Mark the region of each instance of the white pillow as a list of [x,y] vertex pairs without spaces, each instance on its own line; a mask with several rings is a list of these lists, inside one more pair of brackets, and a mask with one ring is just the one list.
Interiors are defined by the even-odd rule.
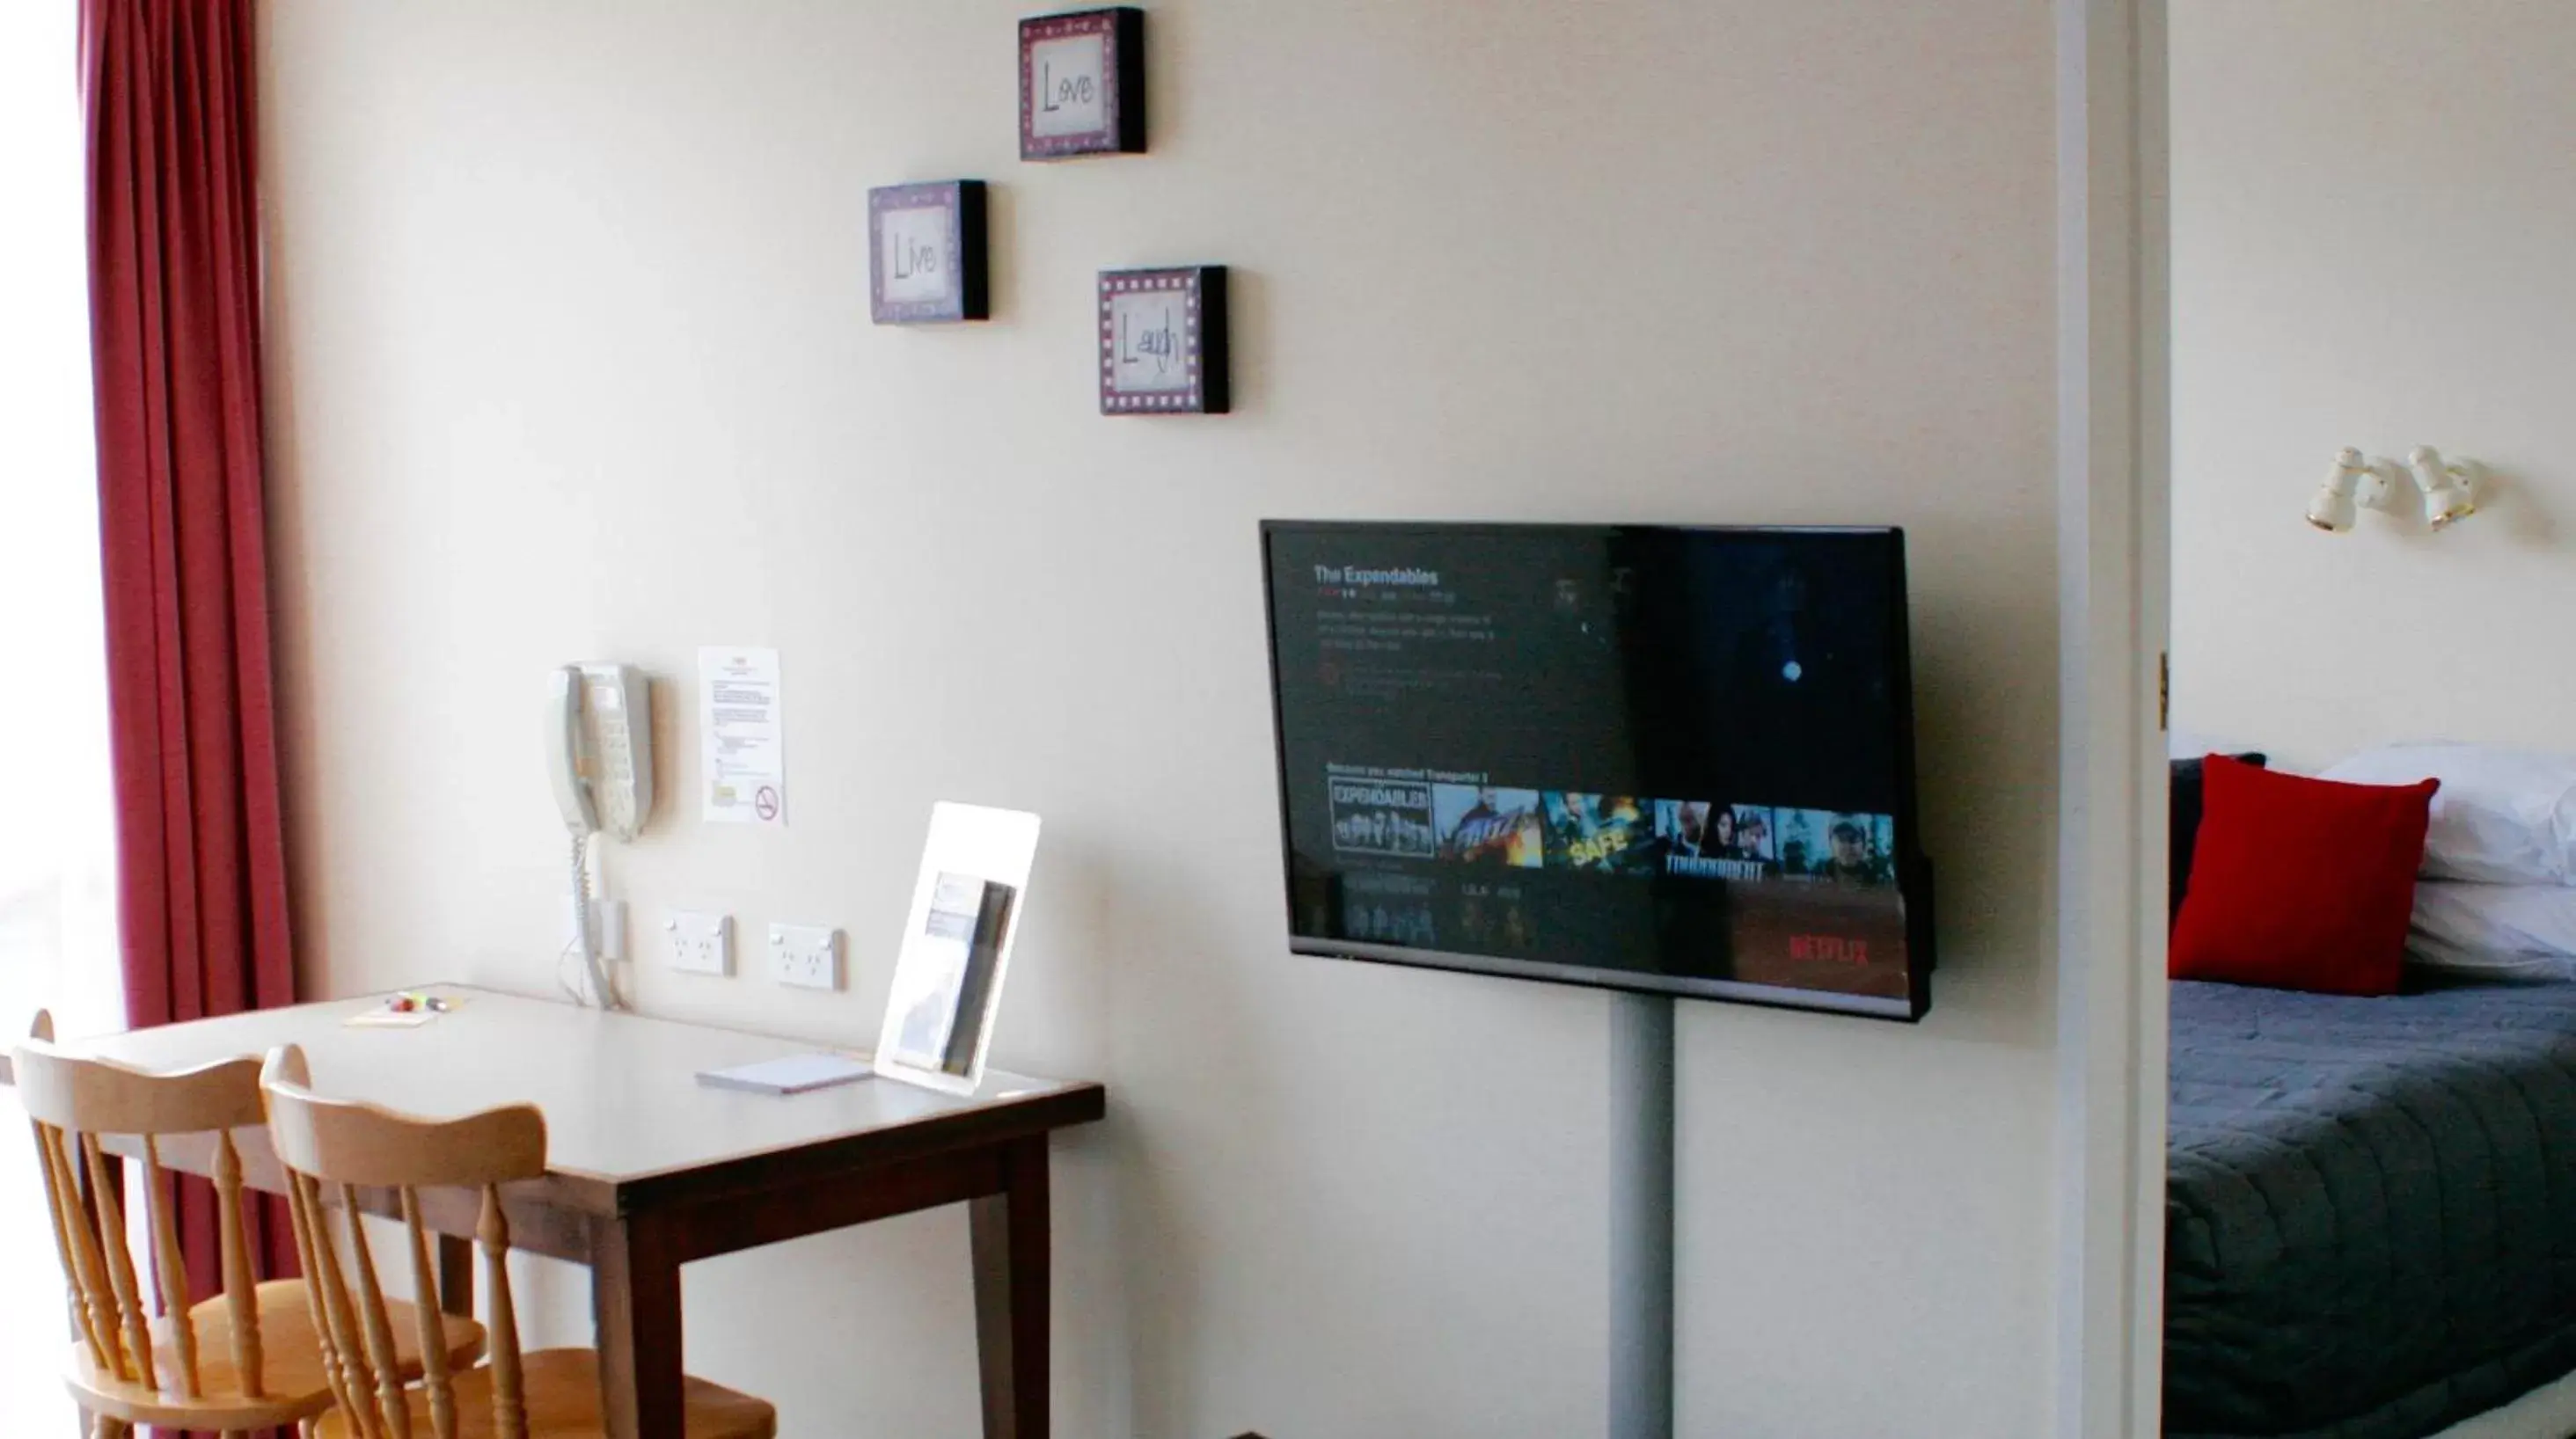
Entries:
[[2428,878],[2479,881],[2494,884],[2576,885],[2576,757],[2467,745],[2403,745],[2363,752],[2324,771],[2321,778],[2364,784],[2406,784],[2430,777],[2443,781],[2432,802],[2423,875]]
[[2500,885],[2429,881],[2417,884],[2408,948],[2410,959],[2434,968],[2481,976],[2576,977],[2576,889],[2553,885]]

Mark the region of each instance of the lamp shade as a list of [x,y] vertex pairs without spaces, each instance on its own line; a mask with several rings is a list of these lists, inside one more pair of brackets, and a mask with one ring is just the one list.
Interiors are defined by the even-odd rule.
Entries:
[[2348,447],[2340,451],[2331,470],[2318,489],[2307,510],[2307,520],[2313,527],[2332,533],[2342,533],[2351,530],[2357,519],[2356,491],[2367,472],[2367,462],[2359,450]]
[[2439,530],[2475,512],[2476,504],[2465,466],[2445,463],[2439,453],[2430,446],[2420,446],[2410,452],[2408,462],[2423,500],[2426,521],[2431,528]]

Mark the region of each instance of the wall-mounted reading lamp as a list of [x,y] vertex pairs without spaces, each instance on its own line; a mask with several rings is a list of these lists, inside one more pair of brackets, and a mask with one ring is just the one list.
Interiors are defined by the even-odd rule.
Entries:
[[2431,528],[2439,530],[2476,512],[2474,492],[2477,466],[2473,460],[2447,462],[2431,446],[2418,446],[2409,453],[2408,461],[2423,499],[2426,521]]
[[[2341,450],[2307,510],[2308,523],[2321,530],[2339,534],[2352,529],[2362,508],[2394,513],[2400,504],[2397,463],[2383,458],[2368,458],[2358,449],[2347,447]],[[2475,491],[2480,469],[2474,460],[2447,461],[2430,446],[2420,446],[2409,452],[2407,463],[2429,527],[2438,531],[2476,511]]]

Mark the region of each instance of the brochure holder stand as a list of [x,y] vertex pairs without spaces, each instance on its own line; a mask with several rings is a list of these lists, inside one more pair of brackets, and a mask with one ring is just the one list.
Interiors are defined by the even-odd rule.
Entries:
[[971,1094],[981,1083],[1012,947],[1025,899],[1041,822],[1036,814],[943,802],[935,806],[873,1063],[883,1076],[950,1093]]

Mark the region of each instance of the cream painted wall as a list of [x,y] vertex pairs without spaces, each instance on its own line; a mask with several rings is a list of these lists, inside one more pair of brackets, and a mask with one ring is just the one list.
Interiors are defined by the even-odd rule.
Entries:
[[[2172,0],[2174,389],[2174,704],[2179,725],[2320,766],[2368,743],[2437,737],[2575,748],[2576,674],[2561,637],[2576,596],[2576,294],[2576,89],[2576,10],[2552,0],[2265,0]],[[2319,535],[2300,516],[2338,447],[2397,457],[2424,443],[2487,461],[2500,481],[2485,512],[2443,534],[2369,513],[2349,536]]]
[[[1007,1065],[1105,1078],[1114,1118],[1059,1145],[1058,1432],[1073,1436],[1586,1436],[1604,1423],[1606,1001],[1571,989],[1290,958],[1283,939],[1254,521],[1265,515],[1904,523],[1911,536],[1928,836],[1943,867],[1945,963],[1923,1028],[1699,1005],[1682,1010],[1682,1432],[1805,1439],[2038,1435],[2048,1414],[2054,629],[2051,13],[2045,3],[1193,1],[1153,9],[1153,154],[1043,167],[1015,159],[1009,3],[271,3],[264,13],[279,586],[303,965],[315,991],[340,993],[448,974],[535,992],[552,984],[561,839],[539,767],[539,687],[552,663],[614,656],[656,672],[666,795],[691,792],[696,645],[766,643],[784,650],[795,824],[782,834],[701,825],[680,805],[605,864],[644,927],[670,905],[847,927],[856,982],[836,998],[638,970],[640,1009],[844,1041],[873,1034],[926,807],[943,796],[1039,809],[1048,834],[996,1054]],[[691,1367],[778,1399],[791,1436],[974,1433],[963,1222],[944,1212],[692,1269]],[[1105,420],[1094,415],[1088,305],[1098,267],[1184,260],[1235,265],[1239,414],[1216,420]],[[865,188],[959,174],[994,182],[995,322],[941,333],[866,323]],[[540,1305],[553,1338],[582,1337],[578,1276],[545,1275]]]

